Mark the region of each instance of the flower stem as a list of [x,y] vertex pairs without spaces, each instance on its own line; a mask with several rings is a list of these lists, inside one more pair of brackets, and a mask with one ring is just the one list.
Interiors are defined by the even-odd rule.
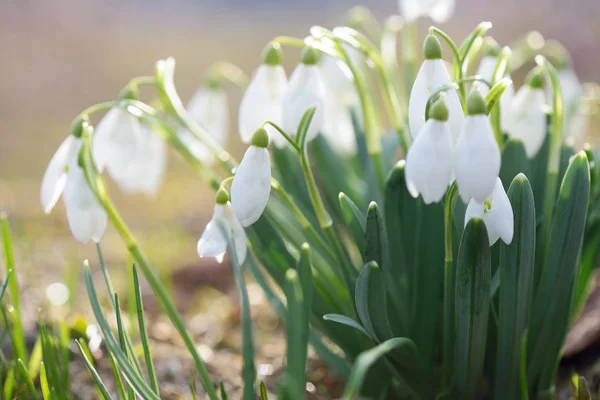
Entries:
[[297,143],[280,127],[278,125],[271,121],[266,121],[262,124],[261,128],[263,128],[267,125],[271,126],[279,132],[297,152],[300,152],[301,150]]
[[109,197],[103,180],[96,170],[92,160],[91,149],[91,127],[86,124],[80,156],[80,161],[90,188],[107,213],[109,219],[123,240],[130,254],[140,268],[158,300],[165,310],[171,321],[180,335],[192,357],[204,388],[211,400],[218,400],[217,394],[207,369],[198,352],[193,340],[187,331],[184,322],[168,292],[164,287],[156,273],[140,249],[134,237]]
[[241,68],[234,64],[229,62],[224,61],[220,61],[212,65],[208,70],[207,75],[218,79],[222,78],[229,81],[237,87],[242,90],[246,89],[250,81],[248,76]]
[[444,283],[444,309],[443,313],[444,317],[443,324],[443,364],[442,387],[447,389],[450,384],[452,365],[452,352],[454,341],[452,336],[453,332],[453,293],[452,282],[453,250],[452,245],[453,223],[453,208],[458,190],[455,181],[450,187],[446,195],[444,206],[445,245]]
[[271,40],[270,44],[275,43],[277,43],[281,45],[285,45],[293,47],[302,48],[306,46],[305,40],[298,38],[287,36],[279,36]]

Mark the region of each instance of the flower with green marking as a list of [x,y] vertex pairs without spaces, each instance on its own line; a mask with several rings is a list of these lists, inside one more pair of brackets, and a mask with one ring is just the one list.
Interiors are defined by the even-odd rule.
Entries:
[[465,119],[465,123],[457,142],[455,159],[456,179],[458,190],[462,200],[466,203],[472,199],[482,202],[488,198],[494,189],[495,182],[500,170],[501,155],[487,114],[487,104],[476,86],[469,97],[467,104],[468,115]]
[[518,138],[522,140],[524,144],[526,152],[529,158],[533,158],[540,150],[544,142],[546,135],[546,113],[547,107],[543,76],[541,70],[537,68],[530,73],[527,79],[527,83],[519,89],[511,106],[511,115],[506,128],[508,134],[512,137]]
[[[441,45],[438,39],[433,35],[429,35],[425,40],[424,49],[425,59],[419,71],[410,94],[409,103],[409,126],[412,137],[416,138],[425,123],[425,114],[426,106],[430,96],[437,90],[443,86],[451,84],[451,80],[442,57]],[[454,91],[450,91],[446,93],[445,102],[449,112],[449,117],[448,122],[453,136],[453,140],[456,141],[464,120],[464,115],[458,94]]]
[[442,23],[448,20],[453,14],[455,7],[455,0],[399,0],[399,5],[402,15],[407,22],[411,23],[422,17],[431,17],[435,22]]
[[266,207],[269,199],[271,187],[271,174],[270,157],[267,148],[269,141],[269,137],[267,131],[260,127],[254,134],[252,138],[251,145],[247,150],[234,176],[231,188],[231,202],[233,210],[237,218],[244,227],[250,226],[259,219]]
[[355,112],[358,118],[362,119],[359,97],[354,83],[354,79],[350,70],[346,64],[328,55],[323,55],[320,60],[319,67],[325,87],[325,121],[323,129],[323,134],[333,148],[340,154],[345,156],[355,154],[357,150],[357,146],[352,118],[352,112]]
[[465,227],[471,218],[476,217],[482,218],[486,226],[491,247],[500,237],[507,245],[512,242],[514,231],[514,217],[512,207],[499,177],[496,179],[492,194],[487,199],[482,202],[472,199],[468,204],[465,214]]
[[41,203],[45,213],[49,214],[56,204],[61,195],[65,204],[69,226],[73,235],[79,242],[86,243],[91,240],[99,242],[107,226],[107,214],[90,189],[85,178],[84,172],[78,164],[78,156],[81,145],[81,125],[88,122],[83,119],[79,119],[74,122],[73,133],[65,139],[51,159],[42,180],[41,193]]
[[430,111],[430,117],[425,124],[407,154],[405,175],[407,187],[411,195],[416,198],[420,194],[426,204],[441,201],[453,179],[454,171],[454,148],[448,121],[448,110],[442,97],[434,103]]
[[[258,68],[245,92],[240,105],[238,117],[238,125],[241,138],[244,143],[249,143],[256,128],[266,121],[270,121],[281,126],[282,117],[283,97],[288,83],[286,73],[281,64],[282,54],[279,45],[273,45],[268,47],[263,57],[263,62]],[[271,126],[265,126],[270,138],[277,147],[281,148],[285,146],[286,140]]]
[[[224,254],[227,249],[228,241],[232,238],[238,261],[241,265],[245,260],[247,253],[246,234],[244,229],[234,214],[229,198],[229,194],[223,187],[217,191],[216,202],[211,220],[207,225],[197,245],[197,252],[200,257],[215,257],[219,263],[223,261]],[[224,236],[223,228],[227,231]]]
[[319,57],[318,51],[308,46],[303,52],[302,61],[296,68],[292,74],[283,98],[282,129],[293,137],[297,135],[298,128],[303,116],[308,109],[312,107],[317,107],[307,133],[307,140],[314,139],[323,128],[325,120],[325,88],[318,65]]
[[221,146],[227,144],[229,129],[229,108],[227,96],[217,79],[208,76],[205,86],[199,88],[193,96],[186,107],[190,117],[205,129]]

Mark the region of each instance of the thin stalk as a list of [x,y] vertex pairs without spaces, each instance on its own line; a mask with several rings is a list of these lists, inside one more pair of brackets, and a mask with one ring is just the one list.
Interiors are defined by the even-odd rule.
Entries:
[[140,268],[155,295],[183,340],[192,357],[204,388],[211,400],[218,400],[218,396],[207,369],[198,352],[193,340],[187,331],[182,318],[169,294],[166,290],[152,267],[139,247],[133,235],[108,196],[103,179],[95,169],[91,154],[91,129],[86,124],[83,139],[83,144],[80,156],[86,179],[90,188],[107,213],[109,220],[123,240],[129,252]]
[[279,43],[277,44],[284,45],[298,48],[302,48],[306,46],[306,43],[304,39],[287,36],[279,36],[275,38],[269,43],[269,46],[274,43]]
[[264,128],[267,124],[275,129],[276,129],[297,152],[300,152],[301,150],[297,143],[279,126],[275,123],[271,121],[266,121],[262,124],[261,128]]
[[241,68],[234,64],[229,62],[224,61],[220,61],[212,65],[207,72],[207,76],[213,77],[218,79],[221,78],[226,80],[230,82],[240,89],[245,90],[249,84],[250,80],[248,76]]
[[452,276],[453,254],[452,242],[453,226],[453,206],[455,201],[457,190],[456,183],[453,183],[447,192],[444,204],[445,247],[444,282],[444,318],[443,322],[444,326],[443,331],[443,357],[442,388],[448,389],[450,382],[452,366],[452,350],[455,342],[452,340],[453,326],[453,317],[452,312],[453,306],[452,297]]

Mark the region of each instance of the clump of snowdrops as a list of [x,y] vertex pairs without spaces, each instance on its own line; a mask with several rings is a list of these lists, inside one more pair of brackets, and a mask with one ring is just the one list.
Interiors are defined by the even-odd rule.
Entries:
[[[222,259],[227,251],[235,272],[243,313],[244,399],[254,399],[257,393],[250,318],[244,276],[248,272],[263,289],[287,327],[286,373],[280,383],[281,398],[304,398],[307,344],[349,381],[343,397],[436,398],[552,398],[561,349],[570,324],[585,299],[600,247],[599,154],[588,147],[576,152],[573,142],[586,128],[587,114],[593,105],[573,70],[566,49],[534,32],[503,48],[487,33],[493,25],[483,21],[459,44],[437,27],[430,27],[421,52],[416,44],[415,20],[426,15],[441,23],[451,15],[454,3],[441,0],[429,5],[407,0],[401,2],[402,16],[391,16],[380,26],[364,8],[353,9],[348,25],[331,30],[314,25],[306,38],[276,37],[266,45],[259,65],[249,81],[240,69],[226,62],[213,65],[190,103],[185,107],[174,85],[175,61],[171,58],[157,61],[154,75],[133,78],[116,100],[88,107],[74,119],[72,130],[53,157],[43,179],[41,200],[46,213],[63,197],[71,230],[78,241],[100,241],[108,223],[112,224],[188,348],[207,396],[213,400],[220,397],[172,300],[110,198],[104,179],[107,174],[126,193],[142,192],[151,196],[160,189],[169,144],[216,193],[213,215],[198,242],[198,256]],[[143,373],[123,334],[116,339],[99,304],[87,264],[84,270],[90,300],[116,368],[126,379],[124,386],[146,400],[161,396],[146,339],[144,349],[147,372]],[[229,104],[222,84],[230,82],[245,91],[238,112],[238,126],[231,130]],[[240,163],[223,147],[233,129],[248,147]],[[288,79],[281,63],[285,46],[301,48],[300,61]],[[137,92],[141,85],[155,86],[157,98],[142,102]],[[518,89],[510,76],[520,70],[531,69]],[[100,376],[90,367],[99,387],[104,387]],[[143,310],[139,303],[140,331],[143,327]],[[93,118],[106,112],[94,128]],[[402,37],[402,51],[397,53],[398,37]]]

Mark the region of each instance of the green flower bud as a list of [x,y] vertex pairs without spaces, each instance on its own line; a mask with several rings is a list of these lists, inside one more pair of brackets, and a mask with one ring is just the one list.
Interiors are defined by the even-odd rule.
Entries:
[[467,102],[467,111],[468,115],[472,115],[487,114],[487,104],[479,89],[477,87],[472,90],[469,96]]
[[430,109],[429,113],[429,117],[432,119],[443,122],[447,121],[449,113],[442,96],[433,103]]
[[205,86],[210,89],[219,89],[221,86],[218,78],[213,74],[207,74],[205,78]]
[[486,43],[485,47],[483,51],[483,56],[498,57],[502,50],[500,45],[494,40],[490,38]]
[[435,35],[428,35],[424,42],[424,56],[426,60],[433,60],[442,58],[442,52],[441,43]]
[[258,128],[254,133],[251,140],[251,145],[256,147],[267,148],[267,147],[269,143],[269,137],[267,131],[263,128]]
[[137,87],[127,86],[123,88],[119,94],[119,99],[122,100],[137,100],[139,97],[139,92]]
[[220,205],[224,205],[230,200],[230,196],[228,191],[224,188],[219,188],[216,195],[216,203]]
[[302,54],[301,59],[302,64],[307,65],[314,65],[318,64],[320,56],[318,52],[318,51],[311,47],[305,47],[303,50]]
[[283,58],[283,53],[281,47],[278,43],[272,43],[264,49],[262,56],[262,62],[267,65],[274,66],[281,65]]
[[74,137],[79,138],[81,138],[83,134],[84,124],[89,124],[89,116],[87,115],[79,115],[72,121],[71,128],[71,133]]
[[540,67],[536,67],[529,72],[526,78],[526,81],[528,85],[532,88],[536,89],[540,89],[544,87],[545,83],[545,81],[543,73],[543,69]]

